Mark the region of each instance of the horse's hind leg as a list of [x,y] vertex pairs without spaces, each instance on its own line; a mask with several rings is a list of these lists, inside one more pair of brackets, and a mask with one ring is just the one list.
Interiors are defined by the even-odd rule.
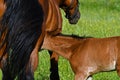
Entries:
[[54,52],[49,51],[50,57],[50,62],[51,66],[50,70],[51,72],[50,76],[50,80],[61,80],[59,79],[58,66],[58,60],[59,56]]

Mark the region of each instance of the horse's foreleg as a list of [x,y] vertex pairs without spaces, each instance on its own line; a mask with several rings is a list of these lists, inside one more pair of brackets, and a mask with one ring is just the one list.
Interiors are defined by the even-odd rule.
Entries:
[[30,59],[27,65],[25,74],[26,76],[25,75],[26,79],[27,80],[34,80],[34,72],[37,68],[38,64],[38,51],[41,46],[42,42],[43,39],[45,35],[44,30],[44,26],[42,29],[42,33],[39,38],[35,47],[30,56]]
[[14,77],[16,76],[12,76],[9,71],[9,68],[6,66],[7,64],[6,58],[3,57],[3,58],[0,63],[1,63],[1,67],[0,67],[2,71],[2,80],[14,80]]
[[33,71],[33,72],[37,69],[38,63],[38,50],[36,49],[37,50],[34,49],[30,57],[31,68]]
[[12,76],[10,73],[8,68],[6,67],[5,66],[2,70],[2,80],[14,80],[15,76]]
[[18,80],[34,80],[34,72],[36,69],[38,65],[38,50],[36,50],[34,49],[30,57],[29,63],[27,64],[26,71],[24,71],[21,75],[20,77],[19,75],[20,79]]
[[2,80],[13,80],[15,79],[8,75],[10,74],[7,73],[3,74],[5,73],[3,72]]
[[[27,75],[27,80],[35,80],[34,79],[34,72],[37,68],[38,64],[38,50],[36,49],[34,49],[30,57],[30,59],[27,69],[26,73]],[[31,76],[31,77],[30,78],[30,76]],[[33,79],[31,79],[31,78],[32,78]]]
[[34,80],[34,73],[31,67],[31,66],[30,62],[25,69],[25,71],[21,71],[23,72],[18,76],[18,80]]
[[50,70],[51,72],[50,76],[50,80],[61,80],[59,79],[58,66],[58,60],[59,56],[54,52],[49,51],[50,57],[50,62],[51,66]]

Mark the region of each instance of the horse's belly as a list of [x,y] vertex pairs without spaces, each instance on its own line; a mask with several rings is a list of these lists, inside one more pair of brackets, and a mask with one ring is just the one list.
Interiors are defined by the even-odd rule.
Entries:
[[107,63],[106,66],[105,66],[103,71],[106,71],[115,70],[116,66],[115,68],[116,64],[116,61],[114,61],[110,62],[107,66]]

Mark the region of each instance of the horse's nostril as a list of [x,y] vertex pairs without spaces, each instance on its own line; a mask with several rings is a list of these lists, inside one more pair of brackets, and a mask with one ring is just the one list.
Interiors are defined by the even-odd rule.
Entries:
[[78,20],[79,22],[80,16],[80,12],[77,12],[75,16],[73,17],[67,18],[69,19],[69,23],[72,24],[77,24]]
[[79,19],[81,16],[80,11],[78,14]]
[[69,17],[66,13],[65,17],[68,19]]

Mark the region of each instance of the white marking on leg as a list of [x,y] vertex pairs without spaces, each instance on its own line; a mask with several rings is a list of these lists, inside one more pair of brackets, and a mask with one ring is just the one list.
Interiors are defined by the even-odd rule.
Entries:
[[112,61],[107,68],[106,71],[113,70],[115,69],[116,61]]
[[86,80],[92,80],[92,77],[88,77],[88,79]]

